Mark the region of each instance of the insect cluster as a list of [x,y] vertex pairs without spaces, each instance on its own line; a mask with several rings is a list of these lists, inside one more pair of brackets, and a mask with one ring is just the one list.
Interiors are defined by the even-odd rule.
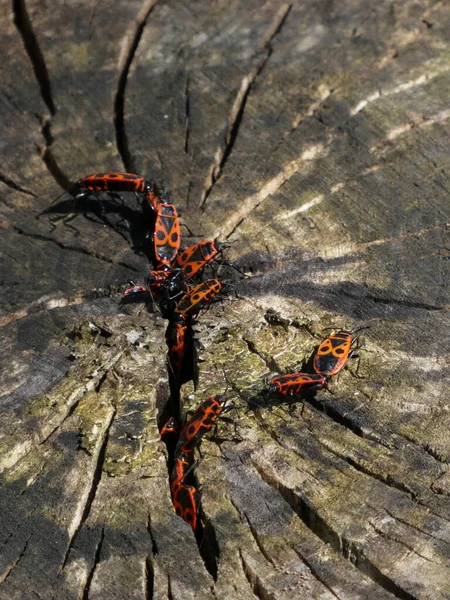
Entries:
[[204,240],[180,251],[181,241],[180,224],[176,208],[163,193],[158,192],[154,186],[143,178],[135,174],[111,172],[91,174],[77,181],[76,199],[101,192],[123,199],[119,193],[134,192],[140,201],[143,212],[148,218],[147,238],[150,243],[150,258],[152,265],[147,278],[147,287],[132,284],[124,293],[125,300],[144,295],[150,296],[168,322],[166,337],[168,352],[167,356],[171,394],[172,415],[161,428],[161,438],[168,441],[171,492],[175,510],[196,532],[199,512],[199,492],[193,485],[188,485],[186,479],[195,467],[194,450],[205,433],[211,430],[218,417],[225,409],[226,399],[221,396],[212,397],[204,401],[179,433],[179,391],[182,384],[192,380],[197,383],[197,371],[193,327],[193,320],[200,310],[211,303],[223,289],[223,284],[217,279],[202,279],[205,267],[211,264],[226,247],[217,240]]
[[[180,224],[176,208],[166,197],[142,177],[128,173],[96,173],[77,181],[77,198],[102,192],[122,199],[120,192],[134,192],[140,200],[142,211],[148,218],[147,239],[150,243],[150,260],[152,264],[147,280],[147,287],[132,283],[123,296],[125,300],[145,295],[150,296],[168,322],[166,337],[168,348],[167,357],[171,395],[162,416],[160,435],[167,445],[169,456],[169,477],[172,500],[176,513],[190,525],[195,533],[199,535],[200,493],[193,476],[196,464],[194,453],[204,435],[214,427],[221,415],[235,406],[224,396],[213,396],[203,401],[183,426],[180,415],[180,386],[191,380],[197,383],[197,366],[192,320],[223,291],[223,284],[216,278],[203,280],[205,268],[213,263],[226,247],[217,240],[205,240],[180,251],[181,243]],[[355,352],[358,336],[354,336],[355,331],[339,330],[325,338],[318,347],[309,369],[272,378],[263,392],[263,397],[270,395],[283,397],[294,394],[310,394],[327,387],[330,379],[338,375]]]

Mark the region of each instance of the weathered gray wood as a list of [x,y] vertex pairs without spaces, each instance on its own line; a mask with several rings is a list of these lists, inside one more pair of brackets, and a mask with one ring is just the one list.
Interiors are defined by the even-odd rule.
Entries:
[[[1,275],[1,428],[0,595],[1,599],[208,598],[371,598],[450,598],[450,458],[448,370],[449,156],[450,6],[432,0],[319,2],[244,0],[46,3],[16,0],[3,4],[0,71],[1,157],[0,177]],[[170,500],[165,446],[159,440],[156,422],[168,397],[163,320],[142,305],[120,307],[121,290],[129,278],[144,283],[148,266],[133,236],[79,215],[66,225],[42,213],[70,182],[95,171],[132,170],[166,185],[186,224],[195,234],[231,241],[229,255],[250,277],[242,281],[230,272],[239,295],[199,316],[197,327],[201,358],[199,387],[182,389],[183,409],[192,408],[209,395],[226,391],[236,404],[236,424],[220,423],[218,440],[205,440],[195,475],[202,490],[204,540],[198,544],[189,526],[175,515]],[[349,328],[370,325],[361,335],[359,380],[348,371],[309,401],[267,405],[260,393],[266,377],[300,368],[328,327]]]

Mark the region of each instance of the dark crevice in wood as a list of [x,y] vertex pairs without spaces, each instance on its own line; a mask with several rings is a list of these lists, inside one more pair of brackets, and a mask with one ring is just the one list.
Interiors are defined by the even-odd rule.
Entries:
[[0,172],[0,181],[10,188],[20,192],[24,194],[29,195],[35,198],[37,198],[36,194],[22,187],[6,175],[4,173]]
[[58,184],[61,187],[66,191],[70,191],[73,185],[73,184],[70,180],[60,168],[57,163],[55,158],[48,145],[46,144],[40,146],[36,144],[36,148],[37,152],[44,163],[46,167],[50,174]]
[[28,232],[15,225],[12,227],[18,234],[35,239],[52,243],[56,245],[61,249],[80,253],[115,266],[120,266],[138,273],[136,268],[128,264],[121,261],[114,261],[96,252],[91,251],[85,248],[64,244],[54,238],[45,236],[41,234]]
[[184,90],[185,108],[185,136],[184,151],[187,155],[189,152],[190,125],[190,107],[189,84],[189,76],[188,74]]
[[258,62],[243,79],[228,117],[228,126],[223,147],[219,147],[215,155],[215,161],[211,168],[202,193],[200,206],[201,210],[205,210],[205,204],[214,186],[220,178],[224,167],[233,149],[244,113],[248,97],[255,81],[271,56],[272,52],[271,43],[273,39],[281,29],[287,17],[292,5],[284,5],[279,11],[264,37],[256,52],[264,52],[263,56]]
[[66,421],[74,412],[78,406],[81,400],[82,395],[77,399],[76,399],[74,403],[70,405],[68,410],[62,419],[50,432],[44,439],[39,442],[39,446],[45,444],[54,434]]
[[429,443],[421,443],[416,440],[407,434],[402,431],[401,436],[406,440],[422,450],[430,456],[441,464],[448,464],[448,457],[444,456],[437,451],[432,448]]
[[309,570],[316,580],[322,584],[333,596],[339,600],[346,600],[338,595],[333,590],[327,582],[321,577],[319,572],[315,569],[309,560],[304,556],[294,547],[291,548],[297,555],[303,563]]
[[34,32],[31,23],[27,10],[25,0],[13,0],[12,5],[15,26],[22,38],[23,43],[33,69],[34,74],[40,90],[40,95],[50,114],[49,119],[39,115],[35,115],[39,121],[41,126],[41,133],[45,142],[42,146],[36,145],[37,151],[50,173],[55,180],[63,189],[68,190],[71,185],[69,178],[64,174],[57,164],[55,157],[50,150],[53,140],[51,133],[51,119],[56,113],[56,108],[52,97],[51,86],[45,61]]
[[94,575],[96,568],[100,561],[101,552],[104,539],[104,528],[102,528],[101,533],[100,539],[97,545],[92,566],[89,572],[81,594],[80,600],[89,600],[89,594],[91,585]]
[[226,233],[225,239],[228,240],[235,232],[238,229],[245,219],[246,218],[243,218],[239,221],[238,221],[231,231],[227,234]]
[[281,373],[282,370],[273,357],[263,352],[258,351],[255,344],[250,340],[242,338],[246,344],[250,352],[261,358],[268,369],[270,371]]
[[[244,509],[241,509],[231,496],[230,501],[242,521],[243,521],[243,516],[248,526],[256,544],[259,550],[266,560],[273,565],[274,565],[272,560],[265,550],[263,545],[258,535],[249,518]],[[242,460],[240,464],[243,464]]]
[[144,585],[144,600],[152,600],[153,596],[154,588],[154,570],[152,561],[150,557],[151,556],[147,556],[145,560],[145,564],[144,577],[145,578]]
[[129,71],[148,19],[158,0],[150,0],[145,2],[138,16],[135,30],[124,51],[124,57],[122,66],[120,70],[117,87],[114,98],[114,124],[116,135],[116,145],[122,161],[127,172],[135,172],[135,166],[133,158],[130,151],[127,133],[126,132],[124,112],[125,112],[125,95],[127,82]]
[[244,557],[241,549],[240,548],[239,553],[244,574],[251,587],[254,594],[259,600],[274,600],[274,596],[269,592],[265,589],[259,577],[256,575],[247,562]]
[[31,535],[26,542],[23,549],[17,558],[9,565],[7,567],[4,571],[0,576],[0,584],[4,583],[5,580],[9,577],[11,573],[14,569],[19,563],[25,554],[26,551],[31,537]]
[[383,510],[392,518],[396,520],[396,521],[414,529],[421,534],[445,544],[450,545],[450,541],[445,539],[445,538],[434,535],[432,531],[426,531],[425,529],[421,528],[414,524],[409,522],[394,514],[394,513],[384,506],[383,505]]
[[258,548],[261,553],[267,561],[273,565],[275,564],[266,551],[260,539],[256,530],[250,520],[245,511],[242,511],[251,533]]
[[342,536],[322,517],[308,500],[298,495],[291,489],[276,480],[262,469],[260,465],[252,461],[255,468],[265,482],[278,491],[284,499],[307,527],[325,543],[329,545],[333,550],[348,560],[359,570],[384,589],[401,600],[417,600],[386,575],[364,555],[364,550],[358,544]]
[[220,557],[220,549],[217,540],[217,538],[214,527],[211,521],[205,517],[203,526],[199,527],[195,534],[200,555],[208,572],[212,577],[215,583],[217,581],[218,569],[218,564]]
[[443,564],[429,558],[418,552],[416,548],[412,544],[408,544],[406,541],[402,540],[397,537],[389,535],[389,532],[385,531],[379,527],[369,520],[368,523],[376,533],[384,538],[389,540],[395,543],[403,546],[412,553],[426,561],[435,564]]
[[323,402],[312,396],[307,398],[307,401],[315,408],[329,417],[335,422],[343,426],[359,437],[363,439],[367,437],[365,433],[362,428],[355,423],[346,415],[340,413],[338,409]]
[[310,430],[312,437],[325,448],[339,459],[343,460],[350,465],[356,470],[392,488],[402,492],[408,495],[413,502],[416,498],[417,494],[405,484],[396,480],[389,474],[384,474],[375,472],[368,466],[363,465],[359,463],[351,457],[344,454],[329,446],[314,435],[314,431]]
[[175,600],[173,594],[171,584],[171,578],[169,573],[167,577],[168,579],[168,583],[167,596],[168,600]]
[[97,394],[100,393],[102,385],[106,381],[109,371],[110,370],[105,370],[105,371],[101,376],[98,381],[94,389]]
[[147,518],[147,531],[150,537],[152,545],[152,553],[155,557],[158,553],[158,549],[156,541],[153,534],[151,523],[151,518],[150,513],[148,513]]
[[[346,415],[351,413],[341,414],[338,408],[320,401],[316,397],[312,397],[307,400],[316,409],[325,414],[337,423],[342,425],[351,431],[359,437],[375,442],[390,450],[395,449],[396,445],[383,439],[374,432],[366,428],[361,428]],[[435,460],[441,464],[447,462],[444,458],[431,450],[427,444],[422,445],[404,433],[398,437],[403,439],[424,451]]]
[[96,0],[92,10],[91,15],[89,21],[89,31],[88,40],[90,43],[94,29],[94,21],[97,11],[98,5],[100,4],[101,0]]
[[90,513],[102,475],[104,460],[105,462],[106,450],[109,439],[109,433],[117,412],[117,409],[114,405],[109,420],[102,436],[100,447],[97,454],[96,461],[94,469],[89,487],[89,491],[86,498],[83,509],[70,539],[61,565],[60,572],[64,569],[66,563],[71,549],[79,532]]
[[14,23],[22,38],[23,43],[31,63],[35,76],[40,88],[41,96],[51,115],[54,116],[57,112],[53,101],[49,77],[45,61],[34,32],[31,23],[26,7],[25,0],[13,0],[12,6],[14,17]]

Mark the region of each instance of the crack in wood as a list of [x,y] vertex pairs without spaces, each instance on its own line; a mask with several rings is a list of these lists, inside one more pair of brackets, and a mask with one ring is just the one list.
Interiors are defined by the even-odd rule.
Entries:
[[167,585],[168,583],[167,596],[168,600],[175,600],[174,596],[172,591],[171,580],[170,574],[167,574]]
[[41,96],[51,115],[56,115],[56,108],[53,101],[50,82],[45,60],[40,48],[27,11],[25,0],[13,0],[12,7],[14,19],[14,23],[22,38],[23,43],[33,69],[35,77],[40,89]]
[[306,112],[298,113],[295,117],[293,121],[289,130],[284,133],[282,137],[279,141],[274,147],[270,154],[272,154],[283,144],[287,137],[293,134],[300,125],[309,117],[315,117],[315,114],[323,104],[330,96],[335,90],[330,88],[326,88],[322,90],[319,98],[309,106]]
[[91,379],[83,388],[76,391],[69,397],[68,404],[68,410],[61,420],[39,443],[40,446],[46,443],[73,413],[76,409],[86,393],[96,390],[99,386],[99,382],[106,379],[107,375],[116,362],[120,359],[124,351],[121,351],[116,354],[108,361],[97,368],[95,374],[91,374]]
[[104,528],[102,528],[100,538],[95,551],[94,558],[92,565],[88,573],[87,577],[80,595],[78,600],[89,600],[89,595],[90,589],[95,572],[96,569],[100,561],[101,552],[104,539]]
[[145,27],[149,17],[159,0],[147,0],[143,5],[138,15],[134,30],[126,35],[122,43],[122,49],[119,59],[119,74],[116,91],[114,97],[114,115],[113,119],[116,136],[116,145],[123,164],[126,171],[131,172],[135,171],[134,161],[130,151],[127,133],[126,132],[124,110],[125,112],[125,95],[128,76],[131,65],[133,61]]
[[[246,510],[242,510],[242,514],[244,515],[245,519],[250,531],[259,550],[266,560],[274,566],[275,566],[274,562],[268,554],[263,546],[262,542],[259,538],[258,534],[245,511]],[[236,506],[234,507],[238,510]]]
[[88,39],[89,43],[91,41],[94,29],[94,21],[97,11],[98,5],[100,4],[101,0],[96,0],[93,7],[89,21],[89,32]]
[[443,567],[442,563],[435,561],[430,558],[425,556],[419,552],[410,544],[405,541],[400,539],[396,536],[392,536],[386,531],[374,524],[369,518],[368,523],[372,528],[375,532],[383,537],[403,546],[409,550],[410,552],[431,563],[439,565]]
[[52,118],[50,117],[45,118],[36,114],[35,115],[39,122],[41,127],[40,131],[44,139],[44,144],[40,145],[35,143],[35,147],[38,154],[44,163],[47,169],[56,182],[66,191],[70,191],[73,186],[73,184],[65,173],[61,170],[51,149],[54,140],[51,131]]
[[153,596],[154,588],[154,572],[153,563],[151,557],[147,556],[144,562],[144,600],[152,600]]
[[[421,528],[414,524],[409,522],[405,519],[403,519],[397,515],[396,515],[386,507],[383,507],[383,509],[390,517],[403,524],[414,529],[423,535],[425,535],[430,538],[445,544],[450,545],[450,541],[445,539],[445,538],[434,535],[432,531],[427,531]],[[426,508],[426,505],[422,505]]]
[[6,185],[10,188],[20,192],[24,194],[29,195],[37,199],[37,195],[32,192],[21,186],[2,172],[0,172],[0,181]]
[[359,570],[387,591],[402,600],[416,600],[414,596],[410,594],[380,570],[364,553],[363,549],[355,542],[341,535],[320,515],[311,502],[299,495],[295,491],[276,480],[269,474],[256,462],[252,460],[253,465],[263,481],[278,491],[284,499],[307,527],[325,543],[335,551],[353,564]]
[[282,186],[286,184],[294,175],[306,168],[306,166],[324,155],[334,140],[333,136],[328,136],[326,143],[319,142],[311,145],[301,152],[299,156],[291,161],[281,169],[281,171],[266,183],[263,186],[258,192],[242,200],[239,207],[220,227],[212,236],[215,237],[228,239],[232,232],[235,232],[240,224],[270,196],[278,192]]
[[257,349],[255,344],[250,340],[245,338],[241,338],[246,344],[250,353],[254,354],[260,358],[265,364],[269,371],[280,373],[282,372],[282,370],[274,358],[266,353],[262,352]]
[[152,553],[155,557],[158,553],[158,547],[155,539],[153,533],[151,523],[151,517],[150,512],[148,512],[147,517],[147,523],[146,528],[147,526],[147,531],[150,537],[152,545]]
[[[185,155],[189,153],[190,124],[190,106],[189,83],[189,74],[188,74],[185,85],[184,90],[184,97],[185,103],[184,101],[185,115],[185,134],[184,149]],[[188,190],[188,199],[189,197],[189,188]]]
[[243,572],[252,589],[253,592],[258,599],[263,600],[275,600],[274,595],[267,591],[262,583],[260,578],[257,575],[251,568],[248,563],[245,559],[243,553],[241,549],[239,549],[239,553],[241,561]]
[[0,576],[0,584],[1,584],[9,577],[11,573],[14,569],[19,563],[25,554],[26,551],[31,537],[31,535],[30,535],[25,544],[23,549],[17,558],[9,565],[6,568]]
[[78,534],[89,515],[102,476],[103,466],[105,459],[107,446],[109,439],[109,433],[118,409],[113,404],[109,417],[99,441],[100,442],[97,446],[97,450],[93,458],[95,462],[90,483],[86,489],[84,494],[75,513],[73,521],[69,529],[69,542],[65,552],[61,566],[59,570],[59,574],[62,572],[68,559],[69,554],[72,547]]
[[247,514],[244,509],[240,508],[230,495],[229,500],[239,516],[240,520],[246,523],[259,550],[263,557],[273,566],[276,566],[266,551],[256,531]]
[[224,167],[233,149],[246,106],[247,100],[254,82],[263,69],[272,54],[272,50],[271,43],[273,39],[281,29],[293,4],[285,4],[280,8],[273,21],[265,33],[255,53],[264,52],[263,56],[242,80],[229,114],[227,131],[225,135],[225,143],[220,145],[217,149],[214,157],[215,159],[206,178],[201,196],[200,209],[204,212],[207,199],[211,192],[214,185],[220,178]]
[[126,268],[138,273],[138,269],[122,261],[115,261],[101,254],[82,247],[74,246],[63,243],[54,238],[46,236],[41,234],[28,232],[13,224],[13,230],[20,235],[21,235],[42,241],[46,241],[54,244],[62,249],[83,254],[95,259],[100,260],[109,264]]
[[357,471],[374,479],[384,484],[393,489],[395,489],[408,495],[412,501],[415,501],[417,497],[417,493],[412,490],[405,484],[396,480],[389,474],[377,473],[368,466],[359,463],[351,457],[344,454],[325,442],[315,435],[313,430],[310,429],[311,436],[320,444],[339,459],[343,460]]
[[338,595],[330,586],[326,580],[321,577],[317,569],[312,565],[311,561],[304,556],[294,547],[290,546],[292,549],[303,563],[309,570],[315,579],[323,585],[333,596],[339,600],[346,600]]
[[[206,569],[213,579],[214,583],[217,581],[218,573],[218,564],[220,557],[220,548],[217,539],[215,529],[210,519],[204,515],[204,524],[200,527],[196,533],[196,539],[199,552]],[[198,489],[197,480],[195,487]]]
[[35,144],[36,150],[46,166],[48,170],[57,183],[66,190],[70,187],[71,183],[69,179],[62,171],[59,167],[54,156],[50,150],[53,140],[51,133],[51,122],[57,111],[53,100],[50,81],[46,63],[35,34],[28,13],[25,0],[13,0],[12,5],[14,23],[21,37],[39,87],[41,97],[50,114],[50,117],[45,117],[35,114],[41,126],[41,133],[44,139],[44,145]]

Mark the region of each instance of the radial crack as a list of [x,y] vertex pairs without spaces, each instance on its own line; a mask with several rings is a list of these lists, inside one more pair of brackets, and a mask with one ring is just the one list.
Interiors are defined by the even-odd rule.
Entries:
[[189,75],[187,75],[184,91],[185,107],[185,136],[184,151],[187,155],[189,152],[190,125],[190,107],[189,84]]
[[245,559],[243,553],[241,549],[239,549],[239,553],[241,560],[242,567],[244,574],[252,589],[256,597],[261,600],[273,600],[273,595],[265,589],[261,581],[261,580],[253,570]]
[[0,181],[2,182],[9,187],[24,194],[29,195],[35,198],[37,198],[36,194],[24,188],[18,184],[13,180],[6,175],[4,173],[0,172]]
[[210,194],[213,187],[220,177],[224,166],[233,148],[245,109],[248,97],[254,82],[261,72],[272,53],[271,42],[275,36],[280,30],[287,17],[292,5],[286,4],[279,10],[270,26],[266,31],[258,47],[257,52],[261,51],[265,52],[258,62],[242,80],[240,87],[236,95],[235,99],[228,117],[228,125],[225,137],[225,144],[218,147],[215,154],[215,159],[205,181],[201,197],[200,209],[204,210],[207,199]]
[[153,534],[151,523],[151,517],[150,513],[148,513],[147,518],[147,531],[150,537],[152,544],[152,553],[155,557],[158,553],[158,549],[156,541]]
[[108,422],[107,422],[102,435],[97,446],[97,450],[94,454],[93,458],[95,463],[90,483],[82,497],[69,530],[69,541],[59,572],[63,570],[67,561],[71,549],[78,534],[89,515],[101,479],[104,461],[106,454],[106,450],[109,439],[109,433],[115,417],[117,410],[115,406],[113,406],[110,413]]
[[287,164],[276,176],[271,179],[256,193],[243,199],[238,209],[234,211],[230,218],[221,225],[220,229],[214,233],[213,237],[225,238],[227,239],[248,216],[254,210],[259,207],[262,202],[275,193],[296,174],[306,168],[307,164],[316,160],[326,152],[332,142],[333,138],[329,136],[326,143],[320,142],[309,146],[303,150],[299,156]]
[[418,495],[405,484],[396,480],[389,474],[378,473],[374,471],[367,466],[361,464],[351,457],[339,451],[316,436],[313,430],[310,430],[312,437],[338,458],[345,461],[356,470],[361,473],[379,481],[387,486],[409,495],[410,499],[414,501]]
[[0,573],[0,584],[2,584],[10,575],[13,570],[19,563],[25,554],[31,535],[26,542],[22,551],[16,559],[9,565],[7,567],[1,575]]
[[274,358],[267,354],[258,350],[255,344],[250,340],[243,338],[243,340],[246,344],[249,351],[257,356],[262,359],[269,371],[281,372],[282,370]]
[[402,600],[417,600],[386,575],[374,564],[368,558],[360,545],[338,533],[319,513],[312,503],[307,499],[299,495],[293,490],[274,478],[270,474],[266,473],[258,463],[252,461],[255,468],[264,481],[279,492],[284,499],[307,527],[325,543],[329,545],[332,549],[348,560],[359,570],[387,591]]
[[104,538],[104,528],[102,528],[99,542],[98,542],[94,556],[94,560],[85,582],[80,599],[81,600],[89,600],[89,592],[96,568],[100,561],[100,557]]
[[55,180],[65,191],[69,191],[73,184],[63,171],[59,167],[53,154],[50,148],[53,143],[53,138],[51,132],[51,118],[43,118],[36,115],[41,125],[41,133],[44,139],[44,145],[35,144],[36,150],[51,175]]
[[380,535],[384,538],[392,541],[405,547],[412,553],[429,562],[443,566],[441,562],[435,561],[428,557],[422,554],[412,545],[403,540],[402,540],[395,536],[390,535],[389,533],[378,526],[369,520],[368,522],[375,532]]
[[61,249],[80,253],[113,265],[120,266],[138,273],[136,268],[128,264],[121,261],[115,261],[103,255],[85,248],[64,244],[53,238],[40,234],[28,232],[14,225],[13,229],[20,235],[43,241],[47,241],[55,244]]
[[50,131],[52,117],[56,115],[56,107],[53,100],[50,81],[44,57],[40,48],[27,11],[25,0],[13,0],[12,5],[15,26],[22,38],[23,43],[34,72],[35,78],[39,86],[41,97],[50,114],[49,118],[40,115],[36,115],[41,125],[41,133],[44,139],[44,144],[40,145],[36,145],[36,149],[46,166],[48,170],[57,183],[66,190],[70,187],[71,183],[69,179],[61,170],[57,164],[56,160],[50,150],[53,140]]
[[339,600],[345,600],[337,595],[326,581],[322,578],[317,570],[313,566],[309,560],[304,556],[294,547],[292,547],[293,550],[309,570],[316,580],[320,582],[333,596]]
[[144,570],[144,600],[152,600],[153,596],[154,586],[154,570],[152,560],[150,556],[145,557]]
[[14,16],[14,22],[22,38],[23,43],[31,63],[35,76],[40,88],[41,96],[51,115],[54,116],[57,112],[53,101],[50,82],[45,61],[34,32],[31,23],[26,7],[25,0],[13,0],[12,5]]
[[134,161],[129,148],[128,138],[126,132],[124,115],[125,103],[125,93],[129,71],[148,19],[158,1],[159,0],[147,0],[143,5],[141,10],[138,16],[134,30],[126,35],[123,44],[119,59],[119,75],[117,87],[114,99],[114,124],[116,135],[116,142],[117,148],[126,171],[131,172],[135,171]]

